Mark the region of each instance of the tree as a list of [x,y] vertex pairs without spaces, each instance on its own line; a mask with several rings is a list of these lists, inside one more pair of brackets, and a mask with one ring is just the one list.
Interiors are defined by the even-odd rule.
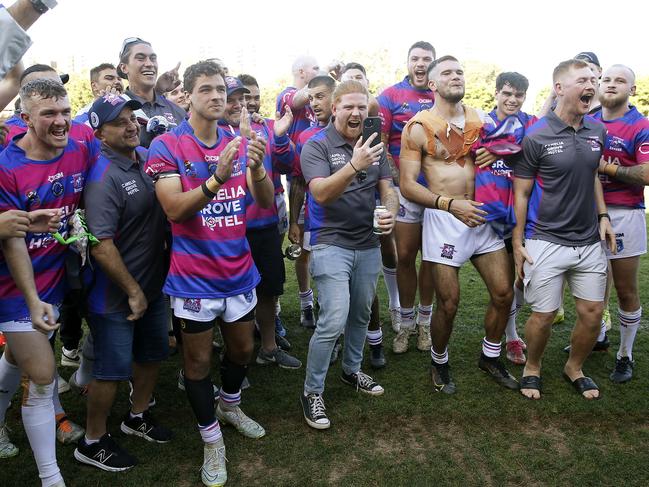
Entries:
[[631,98],[631,103],[645,116],[649,116],[649,77],[644,77],[636,80],[636,95]]
[[499,66],[493,64],[469,60],[464,63],[466,92],[463,102],[468,106],[490,112],[495,105],[495,81],[501,70]]
[[88,71],[80,73],[75,73],[70,75],[70,79],[66,85],[71,106],[73,116],[82,108],[92,101],[94,97],[90,88],[89,75]]

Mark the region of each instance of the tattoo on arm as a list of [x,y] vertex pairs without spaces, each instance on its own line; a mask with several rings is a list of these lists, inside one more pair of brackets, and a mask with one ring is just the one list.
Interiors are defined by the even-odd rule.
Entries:
[[647,172],[648,163],[630,167],[624,166],[619,166],[614,177],[617,180],[628,184],[637,185],[647,185],[649,182],[649,175]]

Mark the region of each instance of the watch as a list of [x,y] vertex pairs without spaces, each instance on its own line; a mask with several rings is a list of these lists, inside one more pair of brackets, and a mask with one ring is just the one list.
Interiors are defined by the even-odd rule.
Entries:
[[57,0],[30,0],[32,6],[38,13],[43,14],[57,5]]

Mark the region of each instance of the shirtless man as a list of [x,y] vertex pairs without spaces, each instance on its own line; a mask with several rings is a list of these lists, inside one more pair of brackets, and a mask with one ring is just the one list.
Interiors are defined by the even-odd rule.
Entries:
[[[450,394],[455,393],[455,385],[450,375],[447,347],[459,301],[460,293],[458,276],[461,265],[469,259],[484,280],[490,295],[490,299],[485,318],[485,334],[478,366],[500,384],[508,389],[518,389],[518,383],[500,361],[501,341],[513,296],[511,270],[504,243],[490,225],[485,225],[486,212],[480,209],[481,203],[474,201],[474,164],[482,162],[482,154],[475,162],[469,150],[481,132],[482,118],[477,111],[461,104],[465,90],[464,72],[458,60],[451,56],[443,56],[428,67],[429,86],[435,96],[435,104],[431,109],[420,112],[407,124],[402,135],[400,177],[402,194],[407,199],[425,207],[423,223],[422,247],[424,260],[432,263],[433,283],[438,302],[431,323],[432,348],[432,378],[434,390]],[[429,188],[416,182],[420,171],[424,173]]]

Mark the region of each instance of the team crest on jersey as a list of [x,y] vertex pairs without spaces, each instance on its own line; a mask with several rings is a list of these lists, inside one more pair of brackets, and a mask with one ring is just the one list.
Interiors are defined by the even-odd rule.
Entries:
[[199,313],[201,310],[201,299],[199,298],[185,298],[183,304],[183,309],[194,313]]
[[35,191],[29,191],[26,195],[27,203],[30,207],[34,205],[36,206],[41,204],[40,198],[37,192]]
[[190,177],[196,177],[196,170],[192,162],[188,161],[185,161],[184,164],[185,174]]
[[212,232],[216,226],[217,226],[218,222],[217,218],[213,216],[203,216],[203,221],[204,225],[208,227]]
[[64,191],[64,185],[59,181],[55,181],[52,185],[51,190],[54,196],[59,197],[63,195]]
[[212,163],[208,165],[208,170],[210,174],[211,175],[212,175],[216,172],[217,166],[217,164],[216,163]]
[[242,170],[241,166],[241,162],[237,159],[232,162],[232,176],[239,175],[241,174]]
[[601,141],[596,137],[589,137],[587,140],[589,144],[591,147],[591,151],[593,151],[597,152],[601,151],[602,147]]
[[403,102],[402,106],[401,104],[401,109],[404,111],[410,111],[410,107],[408,103],[409,102]]
[[444,243],[442,247],[441,248],[441,252],[440,256],[443,258],[452,260],[455,252],[456,253],[457,252],[454,245]]
[[71,179],[72,185],[75,193],[81,192],[83,189],[84,181],[84,177],[82,173],[77,173],[73,175],[72,174]]
[[405,217],[406,213],[406,211],[405,206],[400,204],[399,210],[398,212],[398,216],[403,217]]
[[251,303],[253,300],[253,292],[251,291],[248,292],[244,294],[244,299],[245,299],[247,303]]

